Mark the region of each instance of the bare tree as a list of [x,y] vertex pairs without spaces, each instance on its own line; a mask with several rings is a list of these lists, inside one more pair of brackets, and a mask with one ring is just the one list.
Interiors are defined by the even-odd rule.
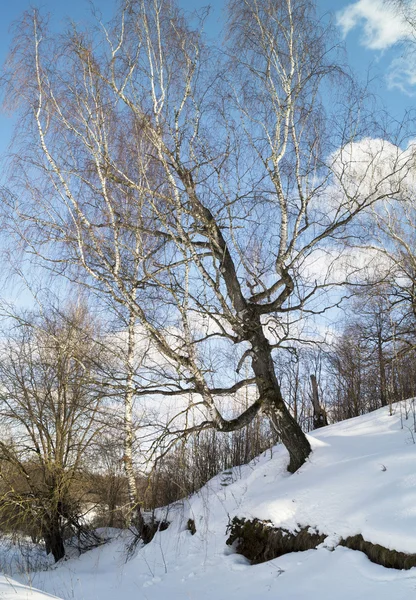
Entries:
[[391,320],[395,328],[395,338],[401,341],[403,351],[410,351],[415,348],[416,312],[416,254],[415,250],[416,232],[416,206],[414,197],[412,193],[402,202],[392,201],[383,203],[374,213],[377,228],[375,236],[378,243],[378,250],[382,258],[389,264],[390,270],[384,293],[387,298]]
[[356,324],[352,324],[345,327],[344,331],[335,341],[331,352],[328,357],[332,376],[332,411],[335,422],[362,415],[377,407],[376,405],[371,406],[368,391],[368,382],[369,366],[368,355],[360,333],[360,327]]
[[389,363],[392,359],[393,354],[392,350],[395,329],[394,318],[394,312],[390,300],[391,289],[387,286],[376,283],[370,287],[366,287],[357,294],[353,303],[354,315],[354,321],[360,329],[360,337],[370,360],[374,366],[374,372],[376,376],[378,393],[380,406],[384,407],[389,403],[388,392],[388,379]]
[[19,318],[1,351],[0,374],[2,385],[0,393],[0,420],[3,430],[0,446],[0,480],[1,484],[0,513],[4,515],[14,515],[21,524],[35,522],[48,550],[57,561],[65,555],[64,540],[66,532],[78,533],[81,528],[80,521],[82,492],[76,492],[76,482],[79,477],[85,454],[98,431],[102,408],[103,394],[94,382],[95,361],[99,358],[99,346],[92,342],[92,323],[84,309],[73,308],[64,315],[51,311],[41,318],[33,314]]
[[[23,141],[14,160],[15,202],[7,202],[16,229],[31,253],[64,276],[83,280],[109,305],[125,307],[133,328],[139,323],[163,361],[135,387],[135,395],[185,396],[190,399],[179,418],[171,422],[165,433],[169,437],[210,427],[227,432],[247,426],[260,410],[269,415],[279,437],[290,453],[289,471],[297,471],[311,452],[308,440],[286,406],[273,361],[274,350],[291,345],[299,336],[299,318],[326,310],[320,292],[332,283],[328,277],[318,281],[312,264],[326,254],[336,255],[355,217],[375,201],[398,194],[408,165],[398,153],[387,174],[374,179],[383,147],[366,157],[364,173],[354,171],[354,136],[362,133],[351,109],[340,124],[327,119],[319,95],[331,91],[331,78],[340,72],[327,45],[327,37],[315,15],[313,1],[303,0],[229,2],[228,40],[222,53],[210,47],[199,30],[191,27],[172,0],[130,0],[122,4],[113,23],[90,31],[73,30],[63,37],[48,37],[46,25],[37,12],[24,16],[9,58],[8,102],[21,107],[22,118],[16,143]],[[225,417],[217,400],[244,387],[256,389],[252,403],[233,419]],[[199,411],[203,416],[191,424],[188,416]],[[244,364],[250,364],[246,378],[239,375]]]
[[89,463],[84,475],[87,481],[87,489],[91,490],[91,495],[94,501],[94,508],[95,516],[93,522],[93,526],[120,527],[125,526],[131,519],[129,512],[128,493],[128,487],[123,464],[123,439],[116,437],[110,427],[105,429],[102,434],[96,438],[92,454],[92,459]]

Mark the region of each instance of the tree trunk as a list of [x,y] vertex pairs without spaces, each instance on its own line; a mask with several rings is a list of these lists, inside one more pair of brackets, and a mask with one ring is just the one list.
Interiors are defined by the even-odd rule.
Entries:
[[134,362],[136,346],[135,331],[135,317],[132,313],[129,320],[128,333],[127,364],[127,374],[125,399],[124,438],[124,468],[128,486],[129,506],[129,513],[127,519],[127,525],[131,524],[137,528],[139,535],[143,533],[144,521],[139,502],[133,460],[134,432],[133,415],[134,389]]
[[280,440],[288,450],[290,459],[288,469],[292,473],[298,470],[304,463],[311,452],[311,447],[302,429],[290,413],[284,401],[274,368],[271,347],[263,331],[260,322],[252,333],[251,339],[253,351],[252,366],[255,376],[260,398],[262,398],[265,409]]
[[316,378],[314,374],[311,374],[310,377],[312,388],[312,401],[314,414],[313,417],[313,428],[317,429],[328,425],[327,417],[324,408],[320,405],[318,388]]
[[44,525],[43,536],[45,543],[46,554],[52,554],[56,563],[63,558],[64,558],[65,554],[64,542],[60,515],[57,513],[48,517]]
[[384,407],[388,405],[387,396],[387,386],[386,371],[385,360],[383,350],[382,340],[379,338],[377,343],[378,349],[378,356],[380,375],[380,396],[381,406]]

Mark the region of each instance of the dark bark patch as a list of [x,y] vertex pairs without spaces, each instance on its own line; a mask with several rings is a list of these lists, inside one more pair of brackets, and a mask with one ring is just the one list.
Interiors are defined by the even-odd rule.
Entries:
[[250,560],[252,564],[257,564],[268,561],[288,553],[315,549],[319,544],[323,542],[326,536],[318,533],[310,527],[304,527],[293,533],[282,528],[277,528],[273,527],[270,521],[263,521],[256,519],[250,520],[234,517],[227,529],[229,536],[226,542],[229,546],[235,544],[236,551]]

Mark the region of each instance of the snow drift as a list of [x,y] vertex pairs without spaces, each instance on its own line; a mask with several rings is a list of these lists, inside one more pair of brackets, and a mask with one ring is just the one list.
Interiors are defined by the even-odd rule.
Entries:
[[[369,561],[363,553],[338,546],[340,539],[361,534],[366,541],[405,553],[416,553],[416,441],[413,401],[393,406],[392,416],[387,408],[322,429],[310,436],[313,452],[307,463],[293,476],[286,471],[287,454],[283,447],[277,446],[251,463],[220,474],[192,497],[160,511],[159,516],[171,522],[168,530],[157,533],[151,543],[138,549],[134,557],[126,562],[126,533],[103,547],[62,563],[52,570],[31,575],[31,584],[63,599],[90,600],[137,599],[152,600],[213,600],[261,600],[274,597],[289,600],[349,600],[370,598],[399,600],[412,597],[416,588],[416,568],[405,571],[384,568]],[[226,527],[234,516],[267,520],[292,532],[308,525],[326,537],[315,550],[289,554],[255,566],[226,545]],[[187,525],[189,519],[194,520],[196,531],[193,536]]]

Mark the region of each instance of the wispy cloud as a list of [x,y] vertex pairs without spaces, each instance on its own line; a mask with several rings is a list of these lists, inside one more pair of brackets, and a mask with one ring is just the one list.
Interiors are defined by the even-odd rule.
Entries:
[[[345,38],[353,29],[361,29],[360,44],[367,49],[382,52],[389,49],[402,42],[414,42],[408,48],[405,56],[395,58],[390,64],[386,78],[388,88],[397,88],[405,93],[414,95],[416,86],[416,54],[414,45],[416,32],[404,13],[396,8],[393,3],[388,0],[356,0],[337,13],[337,22]],[[411,0],[407,5],[407,9],[416,15],[416,0]]]
[[390,3],[383,0],[358,0],[337,13],[337,21],[345,36],[356,27],[362,27],[363,31],[360,42],[363,46],[373,50],[385,50],[392,47],[399,42],[410,38],[412,34],[412,29],[402,14]]
[[407,53],[406,56],[401,56],[393,60],[390,65],[386,78],[387,84],[390,89],[398,89],[405,94],[411,96],[416,96],[416,55],[414,51],[413,52]]

